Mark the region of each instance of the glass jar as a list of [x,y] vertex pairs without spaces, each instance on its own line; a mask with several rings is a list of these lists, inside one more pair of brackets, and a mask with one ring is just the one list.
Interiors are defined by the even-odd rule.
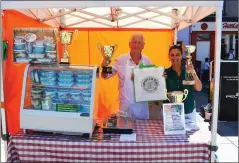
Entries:
[[42,98],[41,99],[42,110],[49,110],[47,111],[52,110],[52,100],[51,96],[46,96]]

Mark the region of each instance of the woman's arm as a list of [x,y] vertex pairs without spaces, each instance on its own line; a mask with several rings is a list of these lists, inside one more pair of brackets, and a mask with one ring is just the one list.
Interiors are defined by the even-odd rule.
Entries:
[[195,82],[195,84],[193,86],[196,91],[201,91],[202,87],[202,84],[196,73],[195,69],[194,69],[193,65],[187,65],[187,69],[186,67],[187,72],[191,72],[193,78]]
[[194,69],[194,73],[193,71],[192,75],[195,82],[195,84],[193,86],[196,91],[201,91],[202,89],[202,84],[195,71]]

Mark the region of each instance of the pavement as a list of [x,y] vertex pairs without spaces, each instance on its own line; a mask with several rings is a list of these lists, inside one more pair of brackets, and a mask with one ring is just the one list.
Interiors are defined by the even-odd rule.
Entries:
[[[233,122],[219,121],[218,124],[218,128],[217,141],[218,149],[216,153],[219,162],[238,162],[238,122]],[[206,105],[208,101],[208,97],[207,90],[206,91],[196,92],[195,93],[196,104],[197,108],[197,112],[199,112],[199,109],[201,105]],[[1,162],[6,162],[6,158],[5,151],[6,149],[2,140],[1,143]],[[204,122],[204,120],[198,113],[197,116],[197,121]],[[205,122],[205,124],[209,126],[208,122]]]
[[[218,149],[216,153],[219,162],[238,162],[238,121],[232,122],[234,121],[218,121],[217,137],[217,141]],[[195,92],[195,98],[196,102],[197,110],[198,113],[200,112],[200,106],[202,105],[206,105],[208,102],[208,93],[207,89],[202,90],[204,91],[199,92]],[[204,120],[199,114],[198,114],[197,119],[197,120],[201,121],[198,119]]]

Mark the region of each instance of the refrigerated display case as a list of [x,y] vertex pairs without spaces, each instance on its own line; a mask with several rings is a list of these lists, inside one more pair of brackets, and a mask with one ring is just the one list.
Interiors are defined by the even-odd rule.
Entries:
[[94,128],[94,119],[97,114],[97,104],[98,78],[97,70],[99,66],[81,66],[73,65],[69,66],[57,65],[34,65],[28,64],[25,69],[22,91],[20,118],[20,127],[25,131],[29,129],[38,131],[61,132],[65,132],[75,134],[88,133],[91,138]]

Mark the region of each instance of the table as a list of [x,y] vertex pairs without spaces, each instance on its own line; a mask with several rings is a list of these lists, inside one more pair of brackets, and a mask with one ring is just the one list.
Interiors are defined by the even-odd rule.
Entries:
[[[120,136],[119,134],[107,134],[112,136],[110,140],[84,140],[76,139],[76,136],[64,135],[24,135],[22,131],[10,138],[8,148],[8,162],[33,162],[37,161],[52,162],[208,162],[210,155],[208,147],[210,142],[210,132],[205,130],[201,130],[194,132],[189,132],[185,135],[164,135],[163,126],[163,122],[156,120],[135,120],[134,131],[137,135],[136,142],[122,142],[119,140]],[[104,133],[97,132],[92,135],[101,135]]]

